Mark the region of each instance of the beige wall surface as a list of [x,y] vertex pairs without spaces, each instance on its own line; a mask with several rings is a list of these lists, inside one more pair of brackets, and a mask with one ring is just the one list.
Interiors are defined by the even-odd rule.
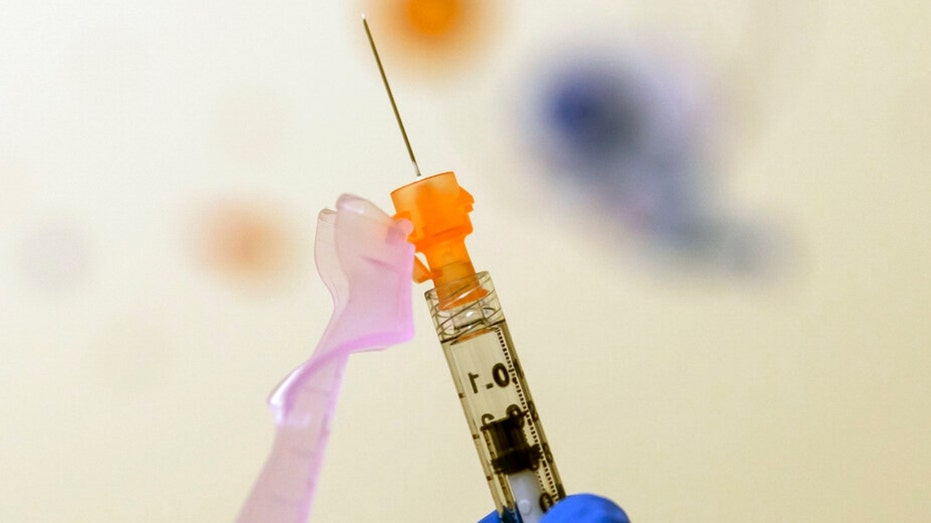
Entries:
[[[384,35],[384,59],[424,172],[454,170],[476,199],[470,250],[477,266],[492,272],[567,491],[601,493],[619,502],[636,522],[930,521],[931,511],[931,13],[926,2],[627,2],[583,0],[576,2],[512,2],[487,10],[487,31],[462,63],[428,66]],[[388,192],[411,179],[409,164],[359,23],[361,5],[348,2],[8,2],[0,14],[0,522],[232,521],[271,446],[273,427],[264,399],[279,380],[309,356],[330,315],[330,298],[314,272],[312,250],[316,213],[347,191],[389,208]],[[768,276],[741,276],[703,266],[654,263],[579,197],[566,199],[521,146],[513,112],[532,92],[534,66],[587,39],[635,48],[643,41],[681,51],[703,66],[729,128],[716,151],[721,198],[734,213],[771,217],[782,233],[778,267]],[[493,507],[419,288],[414,289],[417,336],[403,346],[351,357],[316,498],[312,521],[476,521]],[[385,23],[371,15],[376,37]]]

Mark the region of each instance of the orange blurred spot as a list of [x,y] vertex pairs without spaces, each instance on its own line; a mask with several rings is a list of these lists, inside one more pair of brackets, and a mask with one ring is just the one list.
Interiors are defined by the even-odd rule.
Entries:
[[461,0],[407,0],[404,11],[407,23],[413,32],[432,39],[447,36],[458,29],[462,22],[463,6]]
[[490,36],[496,32],[499,20],[507,8],[492,0],[360,0],[371,26],[373,34],[386,65],[392,71],[403,71],[427,73],[426,78],[435,79],[462,68],[489,49]]
[[254,205],[226,202],[217,205],[207,211],[198,243],[201,251],[203,260],[210,269],[237,279],[269,279],[278,275],[289,266],[292,253],[290,236],[282,219],[272,212]]

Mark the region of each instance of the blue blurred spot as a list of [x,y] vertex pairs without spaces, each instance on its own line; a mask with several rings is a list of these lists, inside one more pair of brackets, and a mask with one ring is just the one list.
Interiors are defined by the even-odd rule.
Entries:
[[614,155],[624,151],[630,152],[642,125],[643,116],[632,96],[615,79],[601,71],[579,71],[570,73],[556,79],[551,89],[547,109],[550,116],[550,123],[565,141],[570,153],[587,163],[602,163]]
[[650,64],[650,60],[628,61],[602,56],[590,56],[563,64],[549,75],[549,81],[544,82],[537,110],[544,157],[557,177],[588,193],[605,207],[611,215],[636,230],[661,237],[664,242],[689,243],[704,206],[701,190],[700,137],[697,132],[696,111],[688,103],[674,71]]
[[711,148],[719,123],[698,71],[678,61],[643,50],[597,50],[577,51],[561,60],[548,59],[540,79],[530,84],[529,133],[538,160],[549,174],[566,188],[582,196],[585,206],[597,210],[597,220],[619,225],[647,242],[648,250],[672,255],[675,259],[713,265],[733,273],[769,273],[767,261],[779,247],[770,245],[765,230],[726,218],[728,207],[717,192],[714,173],[719,162]]

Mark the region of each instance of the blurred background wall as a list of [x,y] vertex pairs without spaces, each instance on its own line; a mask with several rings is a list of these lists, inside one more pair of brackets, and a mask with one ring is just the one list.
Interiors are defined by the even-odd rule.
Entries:
[[[366,9],[423,171],[454,170],[476,199],[470,250],[477,266],[492,271],[567,490],[597,492],[617,500],[636,521],[928,521],[931,516],[931,204],[931,14],[925,2],[616,2],[365,1],[33,2],[0,7],[0,521],[232,521],[269,450],[273,426],[264,399],[277,382],[311,353],[331,313],[329,296],[314,272],[312,250],[316,213],[348,191],[390,209],[389,192],[413,177],[365,38],[358,13]],[[313,521],[477,521],[492,505],[419,289],[415,293],[416,338],[403,346],[351,358],[316,501]]]

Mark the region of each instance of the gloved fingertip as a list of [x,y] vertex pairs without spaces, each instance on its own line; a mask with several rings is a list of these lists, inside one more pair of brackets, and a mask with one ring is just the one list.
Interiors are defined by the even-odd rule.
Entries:
[[500,520],[496,511],[493,511],[480,520],[478,523],[500,523]]
[[541,522],[542,523],[631,523],[624,510],[612,501],[606,498],[592,494],[576,494],[567,497],[556,504],[545,515]]

